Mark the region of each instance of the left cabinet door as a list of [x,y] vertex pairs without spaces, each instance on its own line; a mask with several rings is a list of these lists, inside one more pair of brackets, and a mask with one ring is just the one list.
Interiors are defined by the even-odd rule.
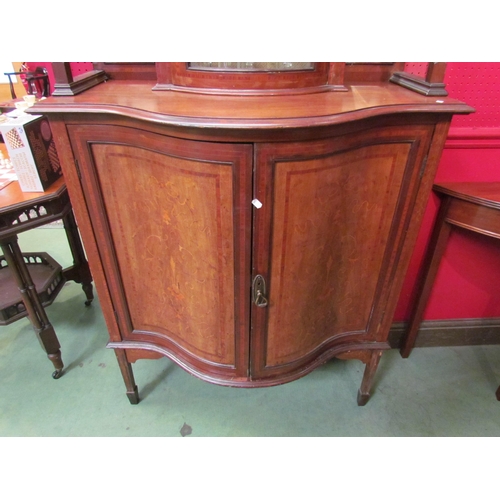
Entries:
[[151,351],[168,356],[189,371],[203,379],[223,384],[234,385],[247,379],[249,359],[249,305],[252,172],[252,146],[248,144],[219,144],[180,139],[131,127],[114,125],[74,124],[67,127],[74,153],[79,164],[81,189],[88,215],[110,299],[103,307],[111,308],[120,333],[119,346],[137,352]]

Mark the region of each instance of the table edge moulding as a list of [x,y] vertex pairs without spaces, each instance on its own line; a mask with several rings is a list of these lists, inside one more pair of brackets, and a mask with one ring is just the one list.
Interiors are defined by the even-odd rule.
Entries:
[[[436,87],[435,76],[412,90],[390,80],[392,72],[404,69],[404,63],[349,65],[322,62],[326,88],[318,89],[318,80],[310,79],[310,89],[300,88],[300,71],[281,86],[279,72],[271,78],[261,72],[235,76],[234,63],[220,63],[203,86],[181,72],[182,79],[167,81],[180,68],[157,62],[157,80],[134,78],[129,66],[126,79],[113,77],[77,95],[51,97],[35,105],[29,112],[46,114],[50,121],[68,188],[79,224],[110,337],[109,347],[115,351],[131,404],[140,401],[131,364],[140,359],[167,356],[189,372],[208,382],[235,387],[265,387],[293,381],[332,358],[357,359],[367,364],[358,394],[358,405],[367,403],[382,352],[389,349],[388,335],[397,302],[453,114],[473,113],[473,108],[446,95],[425,95]],[[229,77],[220,66],[233,65]],[[231,91],[231,81],[245,82]]]

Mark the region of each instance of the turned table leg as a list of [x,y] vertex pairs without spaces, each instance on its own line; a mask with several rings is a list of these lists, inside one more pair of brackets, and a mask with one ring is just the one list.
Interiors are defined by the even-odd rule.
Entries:
[[0,245],[17,284],[30,321],[41,344],[54,366],[55,370],[52,375],[55,379],[60,377],[64,366],[62,361],[59,342],[53,327],[50,323],[40,300],[35,286],[30,275],[17,241],[17,236],[1,241]]
[[89,306],[93,300],[94,296],[93,293],[92,278],[89,267],[81,241],[73,211],[71,209],[63,218],[63,222],[71,252],[73,257],[74,265],[64,270],[64,274],[67,280],[75,281],[77,283],[81,284],[87,299],[84,305]]
[[123,378],[126,388],[126,394],[131,404],[138,404],[139,400],[138,389],[135,383],[134,377],[131,364],[127,359],[125,351],[122,349],[114,349]]
[[370,393],[374,377],[382,354],[383,350],[372,350],[369,361],[366,365],[361,386],[358,392],[357,402],[359,406],[364,406],[368,401],[370,397]]

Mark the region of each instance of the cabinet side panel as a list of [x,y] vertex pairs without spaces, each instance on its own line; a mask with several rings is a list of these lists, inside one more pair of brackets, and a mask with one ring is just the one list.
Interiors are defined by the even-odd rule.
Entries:
[[57,150],[73,209],[82,238],[94,282],[97,289],[102,310],[106,323],[110,341],[120,341],[120,332],[115,319],[110,293],[106,279],[103,264],[100,258],[96,239],[88,211],[88,207],[82,191],[74,154],[65,123],[62,119],[51,115],[50,120],[51,129],[56,142]]
[[111,233],[132,324],[134,331],[150,332],[157,337],[164,336],[196,355],[217,363],[235,365],[234,328],[234,309],[226,305],[234,303],[234,284],[233,223],[231,212],[233,195],[231,165],[212,162],[206,163],[167,155],[136,147],[108,144],[93,144],[92,150]]
[[410,149],[409,143],[386,145],[375,145],[316,159],[275,163],[274,213],[273,217],[271,285],[267,345],[267,365],[271,366],[292,361],[306,354],[331,337],[344,333],[367,330],[380,272],[398,198],[402,178]]

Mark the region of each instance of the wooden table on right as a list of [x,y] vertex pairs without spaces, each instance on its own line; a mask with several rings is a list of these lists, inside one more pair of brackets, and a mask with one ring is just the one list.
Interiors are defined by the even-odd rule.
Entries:
[[[432,288],[452,227],[455,226],[491,237],[500,239],[500,182],[461,182],[459,183],[445,183],[435,184],[433,190],[441,197],[441,204],[429,243],[428,249],[424,259],[418,284],[417,295],[410,318],[406,336],[401,349],[401,354],[405,359],[410,355],[415,343],[423,316]],[[500,401],[500,385],[496,392],[496,397]]]

